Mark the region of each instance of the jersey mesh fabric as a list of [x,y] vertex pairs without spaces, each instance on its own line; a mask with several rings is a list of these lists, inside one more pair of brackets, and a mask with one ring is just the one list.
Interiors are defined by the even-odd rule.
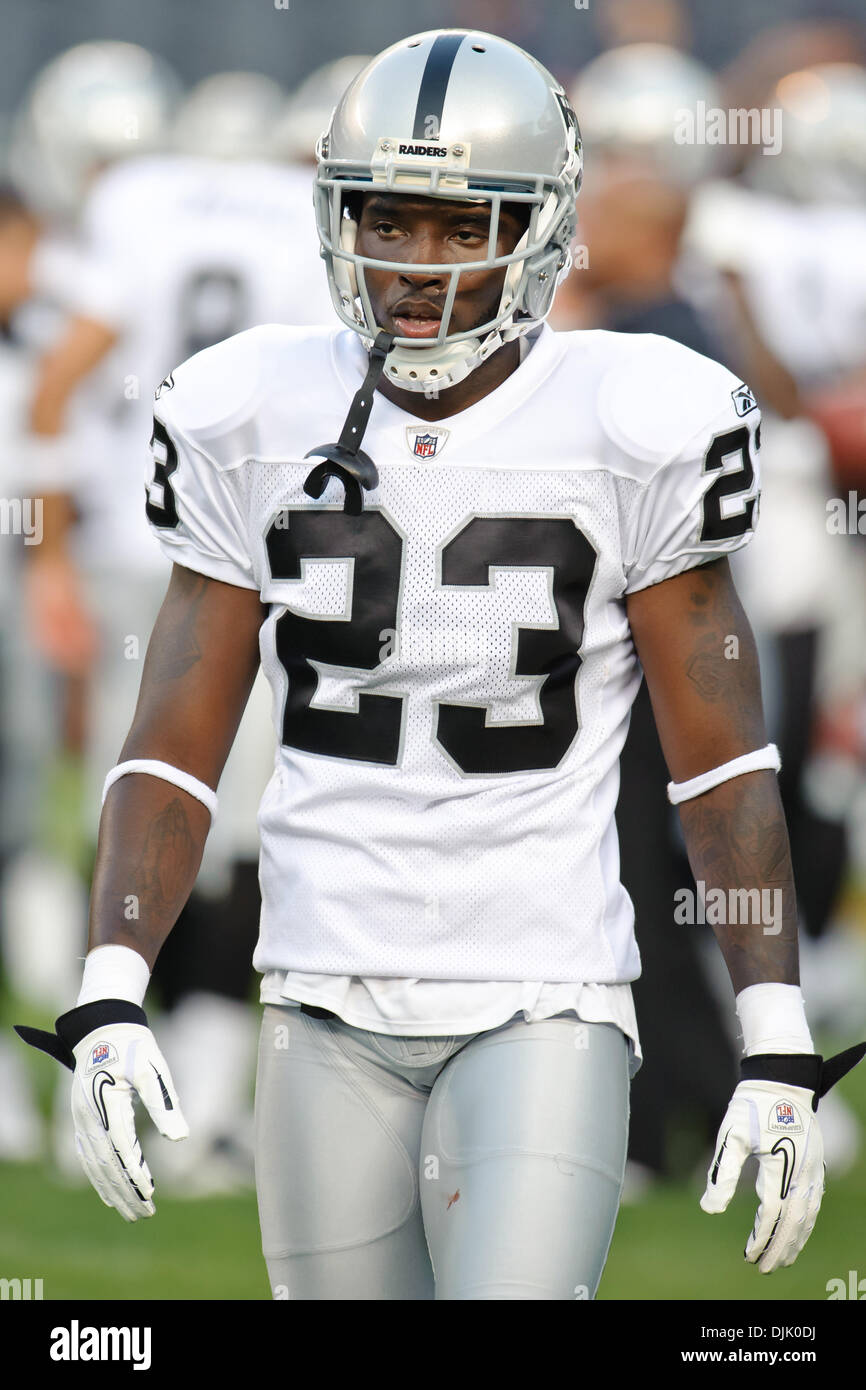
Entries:
[[[591,605],[577,685],[582,728],[560,769],[470,778],[456,768],[435,739],[435,700],[487,702],[489,724],[539,720],[538,678],[512,676],[513,628],[556,625],[546,569],[495,569],[490,588],[435,585],[437,549],[472,515],[567,516],[590,510],[603,590],[616,582],[610,558],[619,554],[617,502],[610,482],[589,474],[521,474],[444,468],[382,470],[380,505],[405,538],[398,650],[371,675],[322,667],[313,705],[352,710],[358,689],[405,694],[401,763],[391,769],[283,750],[281,767],[262,808],[263,884],[266,889],[291,873],[290,913],[305,921],[304,943],[292,932],[295,968],[340,973],[431,975],[447,968],[450,978],[490,978],[490,947],[497,954],[498,978],[617,979],[619,968],[636,971],[635,953],[620,959],[631,925],[625,893],[602,872],[616,861],[615,844],[600,844],[616,801],[618,756],[638,671],[621,657],[623,615],[603,603]],[[322,616],[346,613],[349,563],[309,561],[302,579],[274,586],[294,611]],[[252,464],[251,511],[262,518],[302,484],[304,470]],[[257,969],[284,963],[273,955],[289,924],[274,895],[266,899]],[[265,625],[262,643],[264,670],[277,689],[287,681],[275,655],[273,637],[279,607]],[[340,494],[333,483],[319,505]],[[544,974],[557,961],[560,974]]]
[[[716,364],[653,335],[543,334],[520,368],[487,398],[440,424],[448,433],[436,457],[416,458],[407,439],[407,414],[377,396],[364,444],[380,471],[358,523],[347,523],[337,479],[314,504],[303,490],[313,443],[337,436],[362,371],[353,335],[270,327],[242,335],[185,363],[161,408],[179,453],[171,479],[181,523],[162,537],[167,554],[216,578],[258,588],[270,612],[259,639],[281,747],[260,811],[263,911],[256,969],[412,979],[615,983],[636,979],[639,967],[631,904],[620,882],[614,815],[619,759],[640,674],[626,617],[625,593],[741,547],[749,539],[747,525],[722,540],[701,541],[704,498],[721,475],[703,467],[714,434],[735,428],[753,441],[759,413],[741,423],[736,378]],[[377,695],[399,710],[399,736],[388,755],[365,748]],[[556,749],[535,762],[509,762],[516,738],[539,724]],[[484,710],[468,741],[446,748],[448,706]],[[516,654],[547,631],[554,634],[535,675],[515,675]],[[554,668],[569,698],[542,717],[540,686]],[[365,665],[341,659],[348,638],[365,629]],[[352,751],[336,756],[328,722],[352,733]],[[304,657],[323,634],[333,664]],[[498,739],[505,744],[492,764],[472,760]],[[744,466],[733,445],[721,471],[735,474]]]

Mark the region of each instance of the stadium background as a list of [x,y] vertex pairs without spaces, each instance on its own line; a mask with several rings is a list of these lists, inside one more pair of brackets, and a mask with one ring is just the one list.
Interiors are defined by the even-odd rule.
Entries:
[[[374,53],[410,31],[450,25],[486,29],[522,44],[569,86],[581,68],[606,49],[630,40],[675,42],[718,74],[761,35],[769,49],[780,26],[798,21],[851,21],[853,45],[866,42],[858,0],[823,7],[786,0],[733,0],[725,6],[593,0],[582,10],[565,0],[530,6],[505,0],[444,0],[407,6],[390,0],[360,6],[340,0],[291,0],[285,10],[265,1],[187,0],[183,3],[80,0],[75,6],[7,0],[0,63],[0,130],[7,130],[34,76],[43,65],[74,43],[112,38],[141,44],[167,59],[187,87],[214,72],[243,69],[267,73],[289,93],[318,66],[348,53]],[[128,1227],[100,1204],[90,1189],[59,1175],[49,1136],[56,1068],[33,1053],[24,1062],[46,1125],[36,1152],[0,1162],[0,1276],[42,1278],[46,1298],[199,1299],[262,1299],[268,1296],[252,1190],[214,1197],[157,1194],[158,1219]],[[839,1176],[831,1177],[816,1231],[794,1267],[763,1280],[738,1255],[755,1212],[752,1185],[744,1181],[727,1216],[710,1220],[698,1207],[706,1143],[685,1114],[676,1118],[663,1171],[635,1183],[621,1212],[600,1294],[601,1299],[824,1299],[828,1282],[855,1267],[866,1276],[866,1165],[860,1132],[866,1123],[866,1068],[860,1068],[838,1087],[849,1109],[842,1140]],[[866,931],[865,849],[855,843],[815,958],[813,979],[822,1004],[815,1041],[826,1054],[861,1037],[866,1023],[862,945]],[[53,759],[41,797],[38,835],[62,860],[82,864],[80,769],[68,751]],[[0,997],[4,1034],[19,1017],[35,1023],[34,1007],[6,972]],[[846,748],[864,785],[866,735],[851,732]],[[846,743],[835,711],[818,711],[831,725],[830,744]],[[837,595],[840,604],[863,608],[863,593]],[[587,146],[587,189],[592,177],[592,145]],[[158,1143],[151,1131],[145,1153]]]

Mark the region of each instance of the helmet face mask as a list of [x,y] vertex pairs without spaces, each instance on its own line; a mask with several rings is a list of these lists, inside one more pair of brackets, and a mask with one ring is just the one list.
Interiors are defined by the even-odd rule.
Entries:
[[[506,41],[470,31],[437,31],[395,44],[360,73],[344,95],[317,147],[318,165],[314,194],[318,229],[335,309],[343,322],[371,343],[378,331],[367,280],[368,270],[448,277],[439,333],[420,346],[417,338],[397,337],[386,364],[386,376],[405,390],[443,389],[462,380],[497,348],[539,324],[549,311],[557,285],[570,266],[570,245],[576,226],[574,203],[581,173],[580,140],[575,117],[559,84],[528,55]],[[358,223],[353,213],[358,194],[371,192],[486,204],[491,214],[484,258],[437,263],[408,263],[362,255],[356,250]],[[464,274],[505,269],[498,307],[484,323],[466,330],[450,332],[454,304]],[[528,227],[512,252],[496,256],[502,204],[522,204],[529,209]],[[437,114],[423,116],[422,107],[436,70],[445,94]]]

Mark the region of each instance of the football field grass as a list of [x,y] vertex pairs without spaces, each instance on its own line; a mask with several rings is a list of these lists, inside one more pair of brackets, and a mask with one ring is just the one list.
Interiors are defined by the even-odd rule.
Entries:
[[[89,1188],[64,1188],[43,1165],[0,1164],[0,1277],[42,1279],[45,1300],[268,1299],[269,1289],[261,1253],[254,1194],[216,1199],[186,1200],[157,1196],[156,1218],[129,1225],[104,1206]],[[701,1183],[656,1186],[639,1203],[622,1207],[599,1294],[599,1299],[654,1300],[827,1300],[827,1281],[838,1277],[848,1282],[849,1269],[866,1278],[866,1157],[863,1153],[847,1175],[829,1179],[821,1215],[808,1245],[794,1266],[767,1277],[745,1263],[741,1254],[757,1208],[755,1193],[743,1185],[726,1214],[711,1217],[699,1209]],[[839,1089],[866,1125],[866,1062],[841,1082]]]

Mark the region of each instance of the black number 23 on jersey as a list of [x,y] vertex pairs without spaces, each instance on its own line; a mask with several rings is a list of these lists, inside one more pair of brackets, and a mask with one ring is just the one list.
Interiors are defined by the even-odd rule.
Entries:
[[[319,679],[314,663],[371,671],[382,663],[383,632],[397,632],[403,541],[383,511],[366,510],[355,518],[336,508],[286,508],[266,534],[266,548],[273,579],[300,579],[302,560],[336,558],[352,560],[351,620],[311,618],[287,610],[276,621],[276,652],[289,677],[282,732],[282,743],[309,752],[388,765],[398,762],[404,696],[364,691],[357,693],[357,712],[312,707]],[[512,656],[514,676],[544,676],[539,692],[542,721],[487,725],[487,705],[436,701],[435,741],[462,771],[472,775],[555,768],[570,747],[579,727],[575,684],[584,629],[584,605],[598,557],[592,544],[569,518],[470,517],[441,550],[441,586],[489,587],[494,566],[550,569],[557,628],[517,628]]]

